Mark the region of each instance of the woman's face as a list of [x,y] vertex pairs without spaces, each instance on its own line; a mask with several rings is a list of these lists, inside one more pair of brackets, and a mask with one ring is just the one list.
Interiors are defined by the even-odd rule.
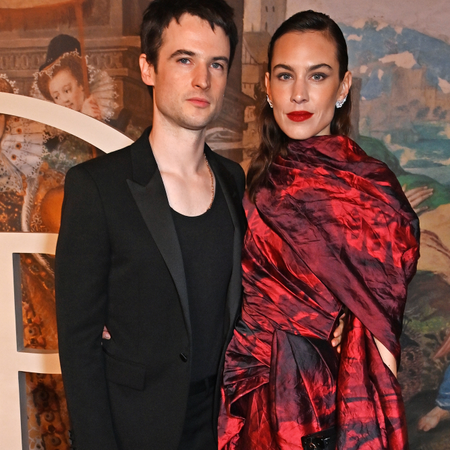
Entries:
[[336,101],[344,98],[348,93],[352,80],[351,73],[347,72],[343,80],[339,80],[339,64],[336,53],[336,45],[326,34],[316,31],[290,32],[280,37],[274,45],[272,61],[271,74],[267,73],[265,81],[267,93],[273,104],[273,111],[275,119],[280,128],[289,138],[301,140],[314,136],[330,134],[330,125],[334,115]]
[[64,69],[60,71],[53,76],[49,83],[49,91],[55,103],[77,111],[81,111],[85,97],[83,87],[79,85],[76,79],[69,70]]

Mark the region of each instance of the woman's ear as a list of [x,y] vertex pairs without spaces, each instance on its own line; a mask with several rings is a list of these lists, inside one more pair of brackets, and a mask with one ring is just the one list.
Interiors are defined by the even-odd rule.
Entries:
[[266,72],[265,75],[265,85],[266,91],[268,98],[271,102],[272,100],[271,91],[270,80],[270,76],[269,72]]
[[139,58],[139,62],[141,73],[141,77],[144,83],[149,86],[154,86],[154,82],[155,78],[154,76],[155,72],[154,66],[147,61],[147,58],[145,54],[141,54]]
[[339,91],[338,94],[337,101],[341,101],[345,98],[346,98],[350,90],[352,83],[352,73],[349,71],[347,71],[340,85]]

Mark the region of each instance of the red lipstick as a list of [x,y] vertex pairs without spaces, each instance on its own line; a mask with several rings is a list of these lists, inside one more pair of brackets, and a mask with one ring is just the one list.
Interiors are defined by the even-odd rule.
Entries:
[[293,121],[296,122],[300,122],[305,121],[312,117],[313,115],[314,114],[306,111],[294,111],[292,112],[287,114],[288,118]]

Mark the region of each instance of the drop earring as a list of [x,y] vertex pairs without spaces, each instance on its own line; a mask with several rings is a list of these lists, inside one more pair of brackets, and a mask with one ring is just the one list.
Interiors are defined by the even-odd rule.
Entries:
[[342,107],[346,101],[347,97],[346,95],[342,100],[337,100],[335,105],[338,109]]
[[269,104],[270,108],[273,108],[273,104],[268,95],[267,93],[266,95],[267,103]]

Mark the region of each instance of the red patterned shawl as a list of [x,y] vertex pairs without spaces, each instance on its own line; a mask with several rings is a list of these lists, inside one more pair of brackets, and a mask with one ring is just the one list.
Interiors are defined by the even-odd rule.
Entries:
[[[395,176],[384,163],[369,157],[349,137],[321,136],[290,143],[288,157],[278,157],[271,167],[268,186],[257,193],[255,205],[245,200],[248,224],[243,253],[243,273],[244,299],[242,315],[226,354],[221,412],[219,419],[219,448],[248,450],[301,449],[301,437],[337,424],[339,449],[407,449],[407,438],[402,400],[398,382],[381,360],[372,336],[376,337],[399,359],[400,351],[399,340],[408,284],[415,272],[418,256],[418,220],[405,197]],[[330,339],[337,318],[344,305],[350,312],[339,364],[320,343]]]

